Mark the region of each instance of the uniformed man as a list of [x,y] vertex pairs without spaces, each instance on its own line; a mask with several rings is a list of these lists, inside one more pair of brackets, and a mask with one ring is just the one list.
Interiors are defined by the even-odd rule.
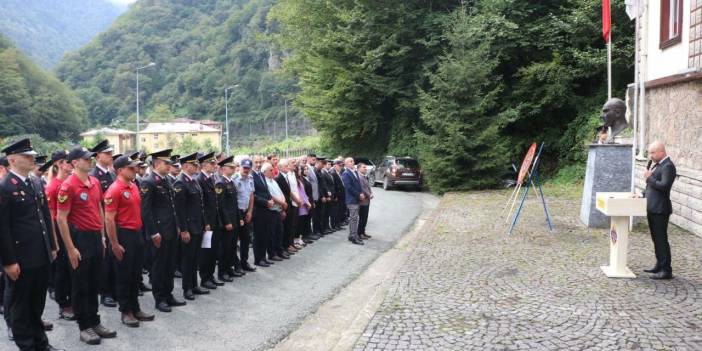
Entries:
[[174,284],[174,272],[177,265],[176,254],[180,240],[176,216],[175,195],[171,182],[167,178],[171,176],[168,172],[173,159],[170,155],[171,149],[165,149],[151,154],[151,163],[153,170],[150,174],[143,178],[140,185],[140,190],[142,198],[142,217],[146,235],[156,248],[154,260],[151,270],[151,281],[156,307],[160,312],[171,312],[171,307],[182,306],[187,302],[175,298],[173,294]]
[[341,175],[343,165],[343,161],[337,158],[333,163],[334,165],[330,172],[334,182],[334,193],[332,201],[331,217],[332,223],[332,228],[337,231],[342,229],[344,218],[345,204],[345,190]]
[[178,155],[171,155],[170,159],[170,163],[168,175],[167,179],[171,184],[172,185],[174,184],[181,171],[181,167],[180,160],[179,161],[180,156]]
[[[222,229],[220,239],[221,247],[218,263],[218,275],[219,279],[225,282],[232,282],[234,276],[239,277],[243,275],[237,255],[236,250],[236,238],[238,233],[239,221],[239,213],[237,203],[237,190],[232,178],[234,174],[235,165],[232,156],[221,159],[218,163],[219,169],[219,174],[216,178],[215,183],[215,190],[217,201],[217,206],[222,224]],[[235,266],[235,270],[233,272],[231,266]]]
[[195,300],[195,294],[209,294],[209,290],[200,288],[197,283],[197,273],[198,255],[204,231],[211,230],[210,225],[206,221],[203,206],[203,195],[201,187],[195,179],[199,169],[197,157],[197,152],[180,158],[182,171],[174,185],[176,204],[176,210],[181,239],[183,242],[181,256],[182,286],[184,297],[189,300]]
[[[54,284],[55,292],[54,297],[56,302],[59,306],[59,318],[66,320],[76,320],[71,303],[71,279],[70,274],[72,270],[68,258],[65,247],[62,240],[57,240],[59,248],[56,260],[54,262]],[[61,184],[73,173],[73,166],[66,160],[68,154],[64,149],[53,153],[51,158],[51,162],[55,168],[55,172],[48,185],[45,190],[47,200],[52,220],[52,226],[55,236],[59,235],[56,219],[57,213],[57,197]]]
[[152,321],[155,315],[142,312],[138,301],[139,283],[145,246],[144,239],[142,234],[141,201],[138,188],[134,182],[139,161],[130,160],[128,156],[120,156],[114,160],[113,166],[117,174],[117,178],[108,189],[104,196],[105,220],[106,231],[111,244],[111,249],[115,259],[116,287],[115,293],[118,300],[122,323],[130,327],[138,327],[141,321]]
[[[89,175],[97,179],[103,194],[104,194],[116,177],[112,170],[113,156],[113,146],[109,144],[108,140],[103,140],[88,151],[95,153],[95,167],[90,171]],[[109,241],[107,242],[108,250],[103,261],[103,265],[101,269],[100,282],[100,286],[99,290],[102,304],[107,307],[116,307],[117,304],[114,298],[115,286],[116,282],[115,277],[113,258],[109,249]]]
[[237,193],[237,204],[239,217],[238,236],[239,241],[240,261],[241,269],[245,272],[253,272],[257,270],[248,263],[249,251],[251,241],[250,241],[253,224],[254,194],[254,181],[251,173],[253,164],[251,159],[246,158],[241,160],[239,172],[239,176],[235,177],[233,181],[236,187]]
[[200,247],[199,262],[200,286],[212,290],[225,284],[214,277],[214,273],[218,251],[220,246],[220,240],[222,233],[222,227],[220,222],[218,204],[216,197],[214,173],[217,163],[214,152],[202,155],[198,159],[200,166],[200,171],[195,178],[199,184],[202,190],[205,221],[212,228],[207,230],[212,231],[212,235],[209,247]]
[[0,183],[0,256],[10,292],[9,311],[15,344],[22,350],[58,350],[48,343],[41,317],[44,309],[51,262],[54,258],[58,249],[53,239],[50,215],[42,184],[28,175],[35,165],[34,157],[37,153],[33,150],[29,139],[23,139],[2,150],[7,156],[9,172]]
[[80,340],[88,344],[99,344],[102,338],[115,338],[117,333],[103,326],[98,315],[98,297],[99,281],[105,248],[104,227],[104,218],[102,210],[102,193],[99,181],[95,178],[89,175],[92,165],[92,159],[95,154],[81,147],[75,147],[68,153],[67,160],[72,164],[74,171],[61,185],[57,197],[57,223],[68,254],[70,264],[73,269],[72,276],[72,293],[71,300],[80,331]]

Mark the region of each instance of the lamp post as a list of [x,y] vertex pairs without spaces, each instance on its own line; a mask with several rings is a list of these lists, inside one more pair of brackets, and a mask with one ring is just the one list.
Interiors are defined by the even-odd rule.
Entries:
[[140,124],[140,120],[139,97],[139,70],[155,66],[155,62],[151,62],[144,66],[136,68],[136,149],[139,150],[139,146],[140,142],[139,138]]
[[228,155],[230,152],[230,135],[229,131],[228,110],[228,91],[239,86],[239,84],[236,84],[225,88],[225,138],[226,151]]

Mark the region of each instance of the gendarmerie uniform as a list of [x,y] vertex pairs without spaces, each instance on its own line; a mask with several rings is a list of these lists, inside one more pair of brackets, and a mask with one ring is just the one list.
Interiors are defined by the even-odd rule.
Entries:
[[333,203],[332,201],[335,190],[334,189],[334,180],[333,178],[327,169],[323,167],[320,172],[320,178],[319,176],[320,184],[320,193],[326,197],[328,201],[323,204],[322,211],[322,227],[323,233],[327,233],[327,234],[331,232],[331,218],[333,207]]
[[[102,303],[109,307],[115,307],[117,302],[114,302],[116,281],[114,267],[114,258],[111,250],[109,246],[109,239],[106,242],[106,253],[101,270],[99,292],[102,297]],[[98,180],[103,195],[114,181],[116,177],[112,171],[103,167],[96,163],[95,167],[88,174]],[[113,151],[113,147],[107,140],[103,140],[88,151],[95,153],[108,153],[111,155]]]
[[[215,182],[215,190],[219,214],[222,224],[222,228],[220,240],[221,244],[218,266],[218,275],[220,279],[228,282],[232,281],[232,276],[241,274],[235,274],[230,270],[233,265],[240,271],[241,265],[237,256],[236,248],[237,242],[236,238],[239,231],[239,212],[237,202],[237,189],[232,179],[228,178],[223,175],[219,175]],[[232,156],[226,158],[217,164],[221,167],[235,167]],[[231,225],[232,229],[228,230],[224,227]]]
[[[203,206],[203,195],[201,187],[195,179],[183,172],[179,176],[174,186],[178,224],[181,232],[186,231],[190,233],[190,239],[188,243],[183,243],[181,253],[182,287],[185,299],[194,300],[194,294],[206,294],[210,291],[200,289],[197,284],[197,269],[199,248],[201,247],[203,234],[206,223]],[[193,153],[180,159],[181,163],[190,163],[197,164],[197,153]]]
[[[156,249],[155,257],[151,271],[151,281],[156,308],[163,312],[169,312],[171,306],[185,305],[183,301],[175,299],[172,293],[174,288],[174,272],[177,264],[176,253],[180,242],[175,203],[175,194],[170,182],[164,177],[154,171],[143,178],[140,184],[140,189],[142,200],[142,218],[146,235],[150,240],[158,233],[161,237],[160,247]],[[158,159],[170,161],[169,157],[171,150],[169,149],[150,154],[153,160]]]
[[[239,259],[242,271],[247,271],[252,272],[256,270],[248,262],[253,223],[245,223],[246,216],[247,212],[251,211],[253,217],[253,207],[251,200],[253,197],[254,188],[253,171],[251,170],[248,176],[244,177],[243,173],[233,179],[236,189],[238,213],[239,215],[239,226],[236,234],[239,240]],[[252,169],[252,161],[249,159],[243,159],[240,164],[242,169]],[[236,238],[233,246],[236,246]]]
[[[20,274],[17,280],[13,281],[6,277],[10,291],[9,312],[16,345],[22,350],[41,350],[50,349],[41,318],[44,309],[51,261],[51,251],[57,249],[53,241],[50,215],[42,184],[38,180],[21,176],[11,171],[0,183],[0,257],[4,266],[19,264]],[[24,139],[2,150],[8,155],[16,154],[35,155],[29,139]]]
[[[219,250],[222,227],[220,222],[218,204],[216,197],[214,174],[205,174],[202,170],[195,178],[202,189],[205,223],[210,225],[210,230],[212,231],[212,235],[210,248],[200,248],[199,261],[199,269],[201,286],[211,289],[216,289],[216,285],[222,285],[222,283],[214,279],[214,273],[218,250]],[[205,163],[216,162],[214,152],[200,156],[198,160],[201,165]]]

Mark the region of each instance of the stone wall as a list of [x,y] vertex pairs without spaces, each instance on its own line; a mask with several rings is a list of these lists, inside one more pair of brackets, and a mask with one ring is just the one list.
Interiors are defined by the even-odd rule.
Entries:
[[[646,141],[661,140],[666,144],[668,154],[676,165],[678,177],[674,184],[671,196],[673,204],[673,214],[671,218],[671,222],[702,237],[702,80],[688,82],[668,85],[648,89],[646,93]],[[646,164],[645,160],[637,163],[636,172],[636,186],[640,189],[644,188],[643,174]]]

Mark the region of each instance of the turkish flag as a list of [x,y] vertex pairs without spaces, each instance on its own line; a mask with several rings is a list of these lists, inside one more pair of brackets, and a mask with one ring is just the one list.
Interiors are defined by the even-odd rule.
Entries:
[[605,42],[609,42],[610,38],[611,26],[611,11],[610,0],[602,0],[602,32]]

